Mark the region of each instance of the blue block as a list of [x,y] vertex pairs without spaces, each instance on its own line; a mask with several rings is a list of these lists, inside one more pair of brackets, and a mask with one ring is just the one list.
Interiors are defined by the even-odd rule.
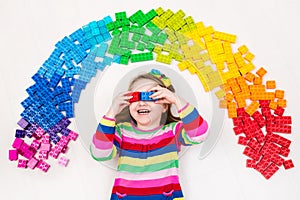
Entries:
[[70,83],[69,78],[65,78],[61,79],[61,80],[63,92],[64,90],[66,93],[70,93],[71,91],[71,87]]
[[101,62],[97,62],[99,63],[96,63],[96,68],[102,71],[103,71],[106,66],[106,65]]
[[61,78],[61,77],[62,76],[57,73],[53,73],[55,74],[52,76],[48,85],[49,87],[54,88],[57,86]]
[[148,96],[150,96],[155,92],[140,92],[140,100],[143,101],[156,101]]
[[104,19],[105,24],[107,24],[113,21],[111,17],[109,16],[108,16],[104,17],[103,21]]
[[45,74],[47,70],[44,68],[42,67],[41,66],[37,72],[37,74],[41,75],[39,76],[44,76],[44,74]]
[[24,138],[26,133],[26,131],[22,130],[18,130],[17,128],[15,135],[15,137],[20,138]]
[[113,60],[111,57],[105,56],[104,55],[103,63],[106,65],[111,65],[111,64]]
[[112,38],[110,34],[111,33],[104,33],[105,34],[102,34],[103,39],[104,37],[104,41],[106,41],[106,42],[111,40]]
[[104,20],[100,20],[96,23],[98,23],[98,27],[106,26],[105,25],[105,21]]

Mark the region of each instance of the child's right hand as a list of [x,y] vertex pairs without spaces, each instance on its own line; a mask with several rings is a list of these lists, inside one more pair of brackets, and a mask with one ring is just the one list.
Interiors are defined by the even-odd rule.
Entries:
[[130,91],[126,91],[128,92],[123,92],[118,94],[113,100],[109,110],[106,115],[106,116],[111,118],[115,118],[115,116],[121,112],[124,108],[130,104],[128,100],[132,98],[131,94],[132,92]]

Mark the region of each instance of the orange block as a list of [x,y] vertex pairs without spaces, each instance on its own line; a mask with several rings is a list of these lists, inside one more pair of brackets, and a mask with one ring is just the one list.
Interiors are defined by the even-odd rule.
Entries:
[[276,88],[276,84],[275,80],[268,80],[270,81],[266,81],[266,85],[267,89],[275,89]]
[[220,100],[219,103],[219,108],[227,108],[227,101],[225,100]]
[[275,97],[279,99],[283,99],[284,97],[284,91],[282,90],[275,90]]
[[246,111],[251,117],[253,113],[259,108],[260,104],[256,101],[252,101],[252,103],[247,107],[245,111]]
[[263,77],[267,72],[262,66],[256,73],[258,76]]
[[240,98],[236,100],[237,104],[238,104],[238,108],[242,108],[246,107],[246,100],[242,98]]
[[287,100],[283,99],[278,99],[277,102],[278,106],[283,107],[281,108],[286,108],[287,104]]
[[233,102],[229,102],[227,105],[228,113],[228,117],[231,118],[236,118],[237,116],[236,105],[237,104]]
[[245,75],[245,79],[250,82],[254,82],[253,81],[255,77],[255,75],[250,72],[249,72]]
[[226,99],[229,103],[230,102],[234,99],[234,95],[231,93],[227,93],[225,97],[225,101]]
[[271,101],[269,104],[269,108],[272,108],[270,109],[276,110],[277,108],[277,102]]
[[262,77],[255,77],[253,83],[256,85],[261,85],[262,83]]

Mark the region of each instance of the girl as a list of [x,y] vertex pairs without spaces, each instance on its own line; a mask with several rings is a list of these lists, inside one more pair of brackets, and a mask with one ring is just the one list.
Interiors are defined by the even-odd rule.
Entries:
[[[117,174],[112,191],[111,200],[116,200],[120,199],[129,200],[160,200],[164,199],[173,200],[183,200],[183,194],[180,186],[178,174],[178,154],[181,145],[189,146],[187,145],[198,144],[205,139],[208,127],[207,122],[201,117],[196,109],[182,98],[176,95],[169,78],[162,74],[157,70],[153,70],[149,73],[140,75],[133,79],[129,87],[129,91],[120,94],[115,97],[108,111],[102,118],[94,135],[90,150],[92,157],[98,161],[103,161],[111,159],[119,154]],[[130,95],[134,92],[154,92],[150,97],[154,101],[129,101],[134,97]],[[172,104],[175,105],[179,114],[179,118],[172,115],[170,108]],[[126,112],[131,120],[119,119]]]

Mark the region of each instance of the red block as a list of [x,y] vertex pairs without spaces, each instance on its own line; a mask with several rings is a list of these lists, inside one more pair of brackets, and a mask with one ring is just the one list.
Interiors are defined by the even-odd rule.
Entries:
[[254,149],[254,150],[259,152],[262,146],[262,145],[255,140],[256,139],[251,139],[249,143],[248,142],[248,146]]
[[266,122],[263,116],[259,111],[255,111],[253,115],[252,116],[255,120],[259,126],[261,128],[265,126]]
[[294,165],[291,159],[289,160],[284,161],[283,166],[284,164],[284,167],[286,170],[294,167]]
[[269,108],[269,105],[270,101],[268,100],[259,100],[260,107],[263,108]]
[[268,179],[272,177],[279,169],[279,168],[276,164],[272,163],[262,174],[266,179]]
[[278,107],[274,112],[274,114],[281,116],[282,116],[285,110],[284,108],[280,107]]
[[129,103],[135,102],[140,100],[140,92],[134,92],[132,93],[131,94],[132,98],[130,100],[129,98]]
[[243,133],[244,131],[242,126],[236,126],[238,127],[234,127],[233,129],[236,135]]
[[238,140],[238,144],[243,145],[247,146],[245,145],[247,145],[249,140],[245,137],[244,136],[240,136]]
[[244,116],[249,117],[249,114],[245,112],[245,109],[243,108],[237,108],[237,116],[242,117]]
[[290,153],[290,149],[285,147],[281,147],[280,155],[285,156],[283,157],[288,157],[289,153]]
[[249,147],[246,147],[243,153],[245,155],[257,161],[259,160],[260,156],[260,154],[256,151],[253,149]]
[[242,118],[234,118],[232,119],[233,121],[234,126],[243,126],[243,123]]
[[275,123],[278,124],[292,124],[292,120],[291,116],[276,116],[275,119]]
[[261,129],[259,129],[255,131],[255,137],[259,143],[261,143],[265,142],[266,138],[265,140],[265,135],[263,133]]
[[256,161],[251,159],[247,159],[246,162],[246,167],[249,168],[255,168],[256,166]]

